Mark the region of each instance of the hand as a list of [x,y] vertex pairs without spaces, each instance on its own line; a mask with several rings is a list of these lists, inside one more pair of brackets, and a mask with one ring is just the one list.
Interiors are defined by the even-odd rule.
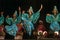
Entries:
[[41,3],[41,8],[42,10],[43,6]]
[[42,10],[43,6],[41,3],[40,12]]
[[21,9],[19,5],[18,9],[20,12]]

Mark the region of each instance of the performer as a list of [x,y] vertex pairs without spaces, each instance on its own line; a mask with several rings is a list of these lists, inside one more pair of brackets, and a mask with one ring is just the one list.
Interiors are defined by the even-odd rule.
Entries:
[[5,26],[6,31],[5,40],[8,40],[6,39],[10,40],[14,40],[14,38],[16,35],[18,29],[16,25],[17,24],[13,24],[10,26]]
[[19,5],[18,9],[18,13],[19,13],[17,17],[18,22],[21,23],[21,9]]
[[18,20],[17,17],[18,15],[16,10],[15,13],[13,15],[12,20],[12,24],[18,24]]
[[42,37],[47,37],[47,32],[45,27],[43,23],[43,21],[39,20],[39,23],[37,31],[38,31],[38,35]]
[[58,22],[60,22],[60,12],[59,14],[56,6],[54,6],[54,8],[52,12],[54,14],[47,14],[46,18],[46,22],[49,23],[50,23],[50,28],[53,32],[54,30],[54,35],[56,32],[57,36],[59,33],[60,27]]
[[[14,14],[13,13],[13,18],[9,18],[7,15],[8,19],[11,19],[9,20],[6,19],[8,24],[10,25],[6,25],[5,28],[6,31],[5,40],[10,39],[10,40],[14,40],[14,36],[15,37],[18,30],[16,23],[17,25],[17,21],[15,20],[17,13],[16,15],[16,10]],[[14,20],[14,21],[13,22],[13,20]],[[8,23],[9,22],[11,23]]]
[[3,10],[0,14],[1,15],[0,18],[0,35],[5,35],[4,30],[3,32],[4,28],[4,19],[3,12],[4,14]]
[[30,37],[31,35],[32,30],[34,30],[33,22],[34,23],[36,23],[37,19],[38,20],[40,13],[40,12],[42,8],[42,4],[41,7],[38,12],[34,13],[32,7],[29,8],[28,13],[29,14],[24,13],[25,16],[24,17],[22,13],[22,20],[24,21],[24,25],[27,32],[27,35],[28,33]]
[[23,27],[21,26],[23,26],[22,21],[21,17],[22,19],[21,9],[19,5],[18,10],[19,14],[17,18],[18,22],[17,26],[18,28],[18,35],[21,31],[22,32]]
[[1,26],[4,22],[4,19],[3,12],[4,14],[3,10],[0,15],[1,15],[0,20],[0,24]]
[[26,25],[25,22],[26,24],[25,20],[27,19],[27,15],[29,14],[25,13],[25,10],[22,10],[22,20],[24,32],[23,33],[23,39],[27,39],[28,38],[28,34],[26,32]]

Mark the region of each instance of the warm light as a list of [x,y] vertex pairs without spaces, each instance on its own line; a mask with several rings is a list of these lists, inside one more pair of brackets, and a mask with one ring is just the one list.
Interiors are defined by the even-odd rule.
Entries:
[[43,35],[47,34],[47,31],[45,31],[44,30]]
[[53,32],[58,35],[59,35],[59,32],[57,31]]
[[41,35],[39,34],[44,32],[40,30],[39,32],[38,30],[38,35]]

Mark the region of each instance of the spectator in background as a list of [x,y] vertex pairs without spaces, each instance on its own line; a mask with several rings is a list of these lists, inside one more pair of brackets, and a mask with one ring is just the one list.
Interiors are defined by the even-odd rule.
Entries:
[[37,27],[38,35],[38,36],[45,37],[47,37],[47,32],[42,20],[39,20],[38,29]]

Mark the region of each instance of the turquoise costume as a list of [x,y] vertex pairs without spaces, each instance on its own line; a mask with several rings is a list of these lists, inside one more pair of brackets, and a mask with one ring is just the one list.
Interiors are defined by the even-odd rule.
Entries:
[[46,22],[48,23],[52,23],[50,25],[50,29],[54,31],[59,31],[60,30],[60,26],[58,22],[60,22],[60,14],[58,14],[55,16],[51,14],[52,15],[46,16]]
[[15,19],[12,18],[12,24],[18,24],[18,22],[17,18]]
[[16,25],[17,24],[13,24],[10,26],[5,26],[6,32],[11,35],[16,36],[17,31],[18,29]]
[[16,16],[16,18],[12,18],[12,24],[17,24],[18,22],[18,18],[17,20],[18,15],[16,10],[15,13],[13,15],[15,14]]
[[[52,31],[59,31],[60,30],[60,26],[58,22],[60,22],[60,13],[57,14],[57,12],[58,11],[56,6],[54,6],[53,13],[55,13],[56,15],[51,14],[46,16],[46,21],[47,23],[52,23],[50,24],[50,28]],[[56,12],[56,13],[55,13]]]
[[37,11],[37,12],[33,14],[32,21],[34,23],[36,23],[40,16],[40,10]]
[[4,22],[4,17],[5,16],[1,15],[0,20],[0,24],[1,26]]
[[12,25],[12,18],[6,18],[6,22],[8,25]]
[[20,12],[19,15],[17,18],[18,23],[22,22],[21,21],[21,16],[22,16]]
[[40,11],[39,11],[35,13],[33,13],[29,18],[29,14],[25,13],[23,14],[22,12],[22,19],[24,22],[23,23],[26,30],[29,35],[31,35],[32,30],[34,30],[34,28],[33,24],[34,22],[35,24],[38,19],[40,15]]
[[[6,25],[5,28],[7,33],[13,36],[16,36],[16,34],[18,30],[16,23],[17,24],[18,23],[17,18],[15,19],[11,18],[7,18],[9,19],[6,19],[6,22],[10,25]],[[16,17],[17,15],[15,10],[15,12]]]

